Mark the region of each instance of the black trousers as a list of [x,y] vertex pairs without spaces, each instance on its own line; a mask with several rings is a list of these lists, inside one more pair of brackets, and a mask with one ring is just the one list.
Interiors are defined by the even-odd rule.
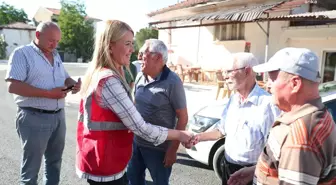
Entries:
[[114,181],[104,182],[99,182],[93,181],[89,179],[86,181],[90,184],[88,185],[126,185],[128,184],[128,180],[127,179],[126,174],[121,178],[119,179]]
[[[224,159],[224,157],[223,156],[223,160],[221,164],[223,174],[222,175],[222,185],[227,185],[227,181],[229,180],[231,174],[232,174],[241,169],[245,167],[249,167],[253,165],[243,166],[236,164],[230,163]],[[253,184],[252,180],[251,182],[246,185],[253,185]]]

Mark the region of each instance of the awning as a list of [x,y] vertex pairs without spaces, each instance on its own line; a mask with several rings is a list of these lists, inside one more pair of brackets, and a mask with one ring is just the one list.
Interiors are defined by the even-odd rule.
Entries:
[[218,12],[205,13],[196,15],[173,18],[168,20],[163,20],[154,22],[150,22],[149,25],[154,25],[168,22],[187,21],[193,21],[214,20],[223,20],[235,22],[237,21],[244,22],[249,22],[261,17],[265,11],[269,10],[279,5],[284,3],[286,1],[281,1],[283,2],[279,2],[261,5],[250,7],[244,7],[232,9],[217,11]]
[[[285,1],[275,2],[261,5],[246,7],[248,6],[238,8],[223,10],[215,12],[206,13],[189,16],[178,17],[170,19],[157,21],[155,22],[150,22],[149,26],[164,24],[160,26],[154,26],[158,29],[165,29],[186,28],[191,27],[210,26],[222,24],[232,24],[253,22],[267,20],[269,12],[288,11],[292,9],[300,6],[308,2],[305,0],[283,0]],[[180,22],[183,23],[176,26],[167,26],[168,22]],[[182,25],[185,23],[189,23],[192,22],[202,22],[198,24],[194,24]],[[206,23],[206,22],[213,21],[213,23]],[[267,17],[264,16],[266,13]]]
[[258,21],[270,20],[274,21],[293,20],[336,20],[336,10],[332,10],[330,11],[312,12],[302,13],[300,14],[284,15],[277,16],[265,18],[259,18]]

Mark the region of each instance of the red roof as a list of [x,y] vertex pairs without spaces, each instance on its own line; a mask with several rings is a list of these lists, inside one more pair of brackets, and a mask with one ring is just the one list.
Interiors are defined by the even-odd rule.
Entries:
[[166,12],[173,10],[175,10],[185,8],[191,7],[199,4],[203,4],[208,2],[211,0],[187,0],[183,1],[173,5],[160,9],[154,11],[147,14],[150,18],[151,17],[155,15]]
[[61,14],[60,13],[60,9],[50,8],[46,8],[54,14],[57,15]]
[[[45,8],[47,9],[53,13],[55,15],[60,15],[60,9],[50,8]],[[101,21],[101,19],[95,18],[88,16],[86,16],[86,19],[96,20]]]
[[4,29],[4,28],[8,29],[12,29],[27,30],[35,30],[36,28],[37,27],[21,22],[17,22],[10,24],[6,25],[2,25],[1,24],[0,29]]

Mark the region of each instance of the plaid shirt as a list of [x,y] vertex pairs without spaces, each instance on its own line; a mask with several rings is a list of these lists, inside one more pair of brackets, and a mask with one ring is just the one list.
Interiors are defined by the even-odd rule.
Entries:
[[136,109],[133,103],[127,93],[121,82],[118,78],[114,77],[110,77],[103,85],[102,95],[101,102],[98,103],[104,108],[108,108],[118,115],[121,120],[126,127],[130,129],[133,133],[141,137],[157,146],[158,145],[164,142],[167,138],[168,133],[168,129],[163,127],[153,125],[149,123],[146,123],[139,113]]
[[276,184],[289,185],[294,184],[317,185],[336,185],[336,131],[335,124],[332,117],[323,104],[320,98],[303,105],[300,109],[291,112],[285,113],[279,117],[273,126],[266,146],[259,159],[255,172],[254,184],[259,185],[272,185]]

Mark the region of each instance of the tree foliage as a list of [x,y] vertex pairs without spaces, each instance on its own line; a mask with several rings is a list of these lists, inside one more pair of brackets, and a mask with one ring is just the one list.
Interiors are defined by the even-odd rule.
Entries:
[[0,35],[0,59],[5,59],[6,57],[6,50],[7,44],[4,39],[2,35]]
[[62,32],[62,38],[60,42],[60,48],[66,51],[75,52],[78,58],[82,56],[84,60],[90,59],[93,52],[94,38],[94,29],[92,21],[86,19],[87,15],[85,12],[85,5],[79,2],[69,2],[64,0],[60,2],[62,6],[58,20],[58,23]]
[[135,37],[136,46],[135,44],[135,50],[138,51],[143,45],[145,41],[146,40],[152,38],[156,38],[157,40],[158,36],[158,30],[153,29],[149,28],[144,28],[140,29],[136,34]]
[[0,25],[4,25],[9,24],[16,22],[25,22],[25,24],[28,20],[27,15],[24,11],[23,9],[17,9],[13,6],[5,3],[3,2],[0,6]]

